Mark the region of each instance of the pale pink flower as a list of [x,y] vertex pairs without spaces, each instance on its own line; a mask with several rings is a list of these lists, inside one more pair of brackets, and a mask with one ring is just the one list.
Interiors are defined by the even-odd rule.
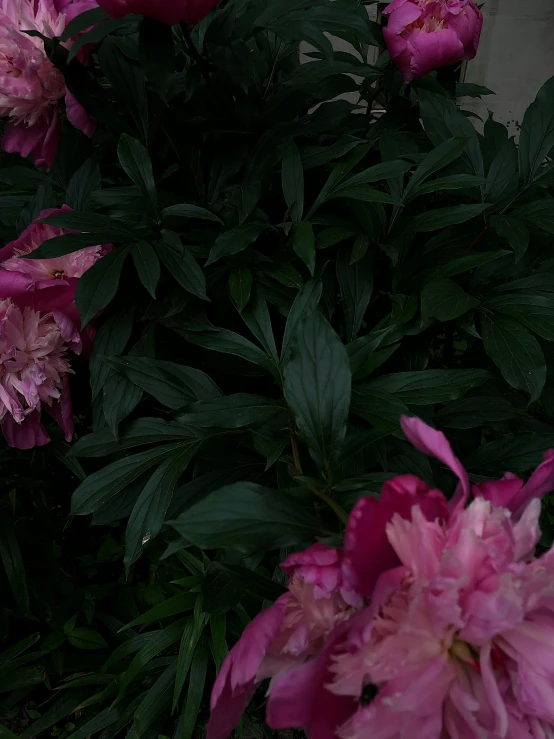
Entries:
[[[49,169],[54,161],[61,133],[59,113],[59,102],[66,94],[65,79],[48,58],[45,52],[43,40],[37,36],[30,36],[21,31],[34,30],[49,38],[60,35],[66,26],[66,14],[58,12],[51,0],[36,2],[29,0],[0,0],[0,116],[8,118],[1,147],[7,152],[18,152],[24,157],[32,155],[36,166],[46,165]],[[70,122],[88,135],[92,134],[94,126],[76,99],[67,92],[67,112]]]
[[[67,375],[71,370],[66,356],[68,349],[59,325],[52,314],[43,315],[28,307],[22,310],[8,299],[0,301],[0,422],[3,426],[8,421],[7,441],[21,448],[19,439],[28,437],[30,429],[34,429],[33,434],[38,431],[45,438],[44,443],[49,439],[40,427],[40,414],[43,409],[51,410],[65,432],[69,441],[72,435],[70,400],[67,390]],[[17,427],[21,427],[22,433],[18,434]],[[28,448],[25,441],[22,448]]]
[[0,298],[10,298],[22,308],[28,306],[42,313],[53,313],[63,334],[64,339],[77,354],[81,353],[84,339],[86,351],[90,348],[90,344],[95,332],[88,326],[83,332],[79,331],[80,319],[75,303],[75,293],[78,279],[103,256],[112,249],[112,245],[101,245],[88,247],[61,257],[41,260],[25,259],[23,255],[31,253],[45,241],[61,235],[71,233],[70,231],[38,222],[50,216],[72,211],[66,204],[60,209],[49,209],[41,212],[39,216],[18,238],[0,249]]
[[[329,690],[361,696],[364,685],[372,684],[378,694],[368,706],[362,706],[338,732],[343,739],[395,739],[409,732],[413,739],[466,739],[520,737],[551,737],[554,725],[554,560],[551,553],[535,561],[527,561],[538,540],[539,500],[533,500],[518,522],[509,511],[478,498],[465,509],[454,514],[448,523],[429,522],[416,506],[409,521],[396,515],[387,527],[387,535],[405,570],[401,586],[389,596],[365,633],[365,642],[336,656]],[[517,724],[521,734],[508,733]]]
[[287,592],[265,611],[258,615],[245,630],[241,638],[226,658],[213,688],[211,702],[212,711],[208,727],[208,739],[225,739],[236,725],[256,686],[265,678],[274,678],[308,662],[314,663],[323,650],[328,636],[340,624],[348,620],[356,609],[340,594],[344,586],[348,599],[362,604],[361,598],[344,581],[341,573],[342,553],[319,543],[304,552],[289,557],[282,566],[291,576]]
[[406,83],[431,71],[454,64],[461,59],[468,60],[473,59],[477,52],[483,20],[482,13],[472,0],[393,0],[382,13],[388,17],[388,24],[383,31],[386,44],[391,57],[399,69]]

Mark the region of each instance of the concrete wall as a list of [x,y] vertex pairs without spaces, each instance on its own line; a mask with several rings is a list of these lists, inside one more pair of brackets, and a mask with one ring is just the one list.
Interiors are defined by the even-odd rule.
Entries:
[[476,58],[467,65],[464,81],[484,85],[494,91],[497,95],[485,97],[483,103],[473,100],[464,100],[464,106],[473,110],[481,116],[487,117],[487,108],[493,112],[495,118],[509,127],[511,133],[516,135],[525,110],[535,97],[538,90],[546,80],[554,75],[554,0],[486,0],[483,7],[484,23],[480,46]]

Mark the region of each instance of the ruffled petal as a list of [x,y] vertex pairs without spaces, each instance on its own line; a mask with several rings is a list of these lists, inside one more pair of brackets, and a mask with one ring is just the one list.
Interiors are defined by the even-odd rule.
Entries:
[[2,423],[2,430],[8,444],[12,447],[20,449],[30,449],[36,446],[42,446],[48,443],[50,438],[40,420],[40,414],[37,410],[30,414],[19,424],[15,421],[11,415],[7,414]]
[[226,739],[237,725],[244,710],[249,702],[256,685],[256,676],[268,649],[278,634],[282,624],[286,606],[291,594],[284,594],[274,604],[260,614],[247,626],[240,639],[227,656],[216,679],[211,696],[211,713],[207,728],[207,739]]

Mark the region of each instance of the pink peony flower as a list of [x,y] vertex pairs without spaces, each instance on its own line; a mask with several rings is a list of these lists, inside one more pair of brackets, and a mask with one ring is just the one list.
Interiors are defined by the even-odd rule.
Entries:
[[399,69],[406,83],[429,72],[456,63],[459,59],[469,60],[474,58],[477,52],[483,20],[482,13],[472,0],[393,0],[382,13],[389,16],[387,26],[383,31],[386,44],[391,57]]
[[359,696],[366,684],[374,685],[378,696],[368,705],[362,706],[338,732],[343,739],[400,737],[409,730],[414,739],[447,739],[451,737],[551,737],[554,730],[554,587],[554,560],[551,552],[538,560],[529,561],[539,537],[540,501],[533,499],[518,522],[508,511],[478,497],[469,507],[454,514],[448,523],[429,522],[415,506],[410,522],[397,516],[387,525],[387,535],[405,570],[401,585],[388,598],[364,634],[364,641],[336,658],[329,690]]
[[71,211],[70,207],[65,205],[60,209],[50,209],[43,211],[35,221],[14,241],[0,249],[0,298],[10,298],[21,307],[29,306],[42,313],[53,313],[63,333],[64,339],[75,353],[81,353],[85,340],[85,350],[89,347],[95,332],[88,326],[81,334],[79,330],[80,320],[75,303],[75,293],[78,279],[106,253],[111,249],[112,245],[101,245],[88,247],[61,257],[41,260],[24,259],[23,255],[31,253],[45,241],[70,232],[38,221],[59,213]]
[[0,116],[8,118],[2,141],[3,150],[10,153],[18,152],[25,157],[32,155],[36,166],[46,165],[49,169],[54,162],[61,133],[59,113],[59,100],[66,95],[68,120],[90,136],[95,124],[90,120],[77,100],[66,91],[64,78],[47,57],[42,39],[21,32],[27,30],[35,30],[50,38],[61,34],[66,24],[66,14],[58,12],[52,0],[42,0],[34,3],[30,0],[0,0]]
[[[281,567],[291,575],[288,592],[250,624],[226,660],[214,687],[208,739],[225,739],[237,723],[257,683],[270,676],[266,721],[274,730],[299,726],[318,739],[400,739],[408,736],[419,739],[550,739],[554,736],[554,549],[536,560],[533,553],[539,538],[540,498],[554,488],[554,452],[549,452],[527,483],[507,473],[502,480],[473,486],[444,435],[415,418],[401,419],[406,437],[421,451],[439,459],[457,475],[459,484],[452,502],[410,474],[386,482],[380,500],[363,498],[352,511],[346,532],[344,553],[318,544],[287,559]],[[471,492],[475,500],[466,507]]]
[[114,18],[120,18],[128,14],[136,14],[146,16],[167,24],[173,25],[183,21],[190,24],[198,23],[218,4],[219,0],[98,0],[98,4]]
[[[327,638],[337,625],[346,621],[357,610],[350,602],[362,603],[360,596],[353,592],[342,576],[342,552],[317,543],[304,552],[290,556],[281,567],[291,575],[287,592],[251,622],[224,662],[213,688],[211,700],[212,711],[208,727],[208,739],[225,739],[237,724],[257,685],[265,678],[274,678],[310,661],[312,667],[322,652]],[[332,697],[330,702],[344,703],[345,699]],[[348,600],[344,598],[341,591],[346,593]]]
[[8,443],[19,448],[29,448],[46,443],[49,439],[39,419],[43,408],[49,410],[64,431],[68,440],[72,438],[73,428],[70,397],[67,382],[67,375],[71,370],[66,357],[68,348],[61,329],[52,313],[43,315],[29,307],[22,309],[10,300],[0,300],[0,422]]

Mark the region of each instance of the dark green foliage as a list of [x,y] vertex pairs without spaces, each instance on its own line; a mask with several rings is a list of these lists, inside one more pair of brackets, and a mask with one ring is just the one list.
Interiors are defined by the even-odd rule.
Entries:
[[[340,542],[347,514],[360,495],[377,494],[384,479],[411,472],[451,493],[454,480],[408,445],[399,432],[400,414],[413,414],[446,431],[474,481],[511,471],[526,475],[554,443],[554,292],[552,167],[554,83],[548,81],[523,120],[519,150],[502,125],[489,119],[482,136],[432,75],[406,88],[384,53],[368,65],[368,50],[381,43],[380,30],[356,1],[229,0],[191,30],[132,17],[117,22],[94,10],[71,23],[73,34],[98,23],[75,44],[61,67],[73,92],[100,124],[92,143],[66,128],[55,169],[48,176],[10,157],[0,171],[0,224],[4,243],[18,235],[44,208],[68,203],[75,210],[48,220],[76,232],[49,240],[32,257],[69,254],[88,245],[112,243],[115,248],[79,280],[76,299],[83,324],[98,330],[89,361],[73,360],[72,392],[77,420],[76,440],[70,449],[53,430],[54,442],[32,454],[1,448],[0,584],[5,595],[0,614],[0,736],[77,738],[190,739],[207,720],[208,695],[216,670],[250,618],[283,591],[284,576],[277,567],[289,551],[320,539]],[[88,42],[97,43],[86,70],[70,59]],[[328,33],[351,43],[351,53],[333,51]],[[458,93],[483,96],[491,91],[466,84]],[[297,47],[302,40],[312,47],[301,65]],[[547,504],[545,542],[553,540]],[[260,723],[259,705],[245,720]]]

